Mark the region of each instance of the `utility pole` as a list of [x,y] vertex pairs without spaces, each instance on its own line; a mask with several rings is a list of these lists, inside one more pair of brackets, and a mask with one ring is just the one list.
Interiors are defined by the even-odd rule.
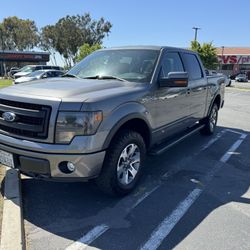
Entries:
[[221,58],[222,58],[221,63],[221,72],[222,70],[223,62],[224,52],[224,48],[226,47],[222,46],[221,49],[222,49]]
[[195,30],[195,34],[194,41],[197,41],[197,36],[198,30],[202,29],[198,27],[196,27],[191,28]]

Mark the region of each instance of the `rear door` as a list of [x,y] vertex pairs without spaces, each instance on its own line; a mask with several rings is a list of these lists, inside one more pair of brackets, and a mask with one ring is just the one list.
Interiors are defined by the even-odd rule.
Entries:
[[200,60],[198,58],[196,54],[192,53],[185,52],[181,54],[184,62],[185,68],[188,73],[189,77],[188,86],[188,104],[190,108],[190,115],[189,115],[192,122],[195,122],[203,118],[205,113],[206,106],[207,92],[207,79],[202,69]]

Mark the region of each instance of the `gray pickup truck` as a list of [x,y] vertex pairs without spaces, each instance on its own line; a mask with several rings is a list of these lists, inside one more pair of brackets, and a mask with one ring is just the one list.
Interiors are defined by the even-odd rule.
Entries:
[[179,141],[199,130],[204,134],[213,134],[216,125],[219,109],[223,107],[225,86],[223,77],[207,77],[202,64],[197,54],[191,51],[177,48],[152,46],[138,46],[136,47],[125,47],[99,50],[93,53],[71,69],[64,77],[59,78],[35,81],[5,88],[0,91],[0,162],[4,165],[20,170],[20,172],[32,177],[66,181],[73,180],[86,180],[95,178],[98,185],[104,192],[119,195],[123,195],[131,191],[137,183],[141,175],[146,154],[158,155]]

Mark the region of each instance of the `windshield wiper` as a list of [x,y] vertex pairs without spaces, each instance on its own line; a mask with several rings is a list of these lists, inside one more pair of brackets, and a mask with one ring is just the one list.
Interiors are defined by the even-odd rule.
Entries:
[[90,76],[82,78],[84,79],[91,79],[106,80],[113,79],[125,82],[127,82],[127,80],[114,76],[108,75],[98,75],[94,76]]

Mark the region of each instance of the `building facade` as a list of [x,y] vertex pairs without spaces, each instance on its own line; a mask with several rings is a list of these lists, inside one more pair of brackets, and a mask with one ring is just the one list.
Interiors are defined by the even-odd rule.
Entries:
[[46,64],[50,59],[50,53],[44,52],[31,52],[27,51],[23,52],[17,51],[6,51],[0,50],[0,75],[2,76],[8,72],[12,67],[16,67],[20,68],[26,65],[32,64],[33,65],[42,64]]
[[227,75],[233,75],[242,72],[247,73],[250,77],[250,48],[224,47],[220,47],[222,48],[217,48],[217,54],[219,62],[219,71]]

